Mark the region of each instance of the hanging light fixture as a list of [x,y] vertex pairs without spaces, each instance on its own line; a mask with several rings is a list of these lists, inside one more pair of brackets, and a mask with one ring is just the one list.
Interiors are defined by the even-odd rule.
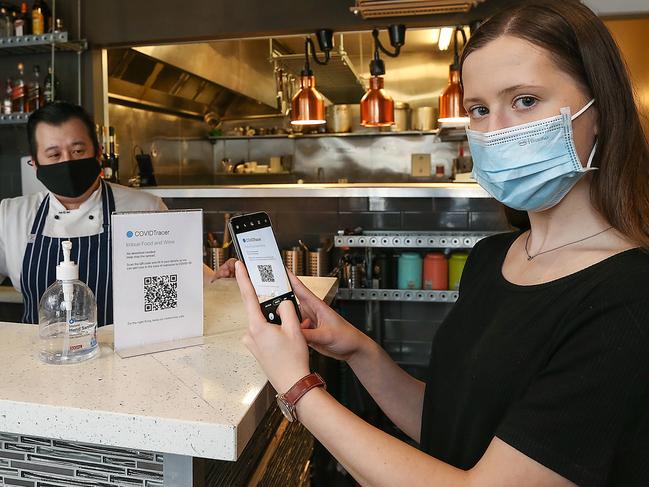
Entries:
[[291,125],[317,125],[326,123],[325,116],[325,109],[324,96],[315,88],[315,77],[310,66],[309,55],[309,50],[312,50],[312,55],[313,59],[317,64],[326,65],[330,59],[330,52],[333,47],[333,31],[328,29],[321,29],[316,34],[320,48],[325,54],[324,60],[318,59],[313,42],[310,37],[305,38],[305,63],[304,68],[301,72],[300,83],[300,89],[293,97],[291,103],[292,108]]
[[385,63],[380,59],[379,50],[391,57],[396,57],[400,54],[400,49],[405,43],[405,25],[391,25],[388,30],[390,37],[390,42],[395,51],[393,52],[388,51],[381,43],[379,39],[379,32],[376,28],[372,32],[375,46],[373,59],[370,63],[370,71],[371,77],[369,81],[369,88],[362,98],[360,103],[361,115],[361,125],[368,127],[377,127],[390,126],[394,124],[394,101],[384,90]]
[[460,33],[463,40],[463,47],[466,43],[466,35],[464,31],[461,27],[457,27],[453,33],[454,41],[454,60],[449,69],[449,83],[439,99],[439,114],[438,123],[449,126],[465,125],[469,123],[468,115],[462,104],[463,92],[460,82],[459,51],[457,34]]

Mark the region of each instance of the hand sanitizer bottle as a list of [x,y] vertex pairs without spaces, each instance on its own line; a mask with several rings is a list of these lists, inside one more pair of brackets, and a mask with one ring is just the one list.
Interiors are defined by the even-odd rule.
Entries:
[[39,323],[40,357],[43,362],[54,364],[77,363],[96,357],[99,352],[96,336],[97,322],[96,300],[92,291],[87,285],[78,279],[78,267],[70,258],[72,242],[63,240],[62,245],[64,259],[56,268],[56,281],[45,292],[41,298],[39,305]]

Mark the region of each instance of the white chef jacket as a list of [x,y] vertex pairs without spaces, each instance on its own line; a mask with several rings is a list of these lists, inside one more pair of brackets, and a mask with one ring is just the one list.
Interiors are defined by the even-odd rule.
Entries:
[[[0,205],[0,282],[8,276],[16,290],[21,291],[20,280],[23,258],[33,223],[40,205],[48,193],[42,192],[36,194],[1,200]],[[67,210],[59,200],[51,193],[49,210],[43,230],[43,236],[59,238],[95,235],[102,232],[103,220],[101,190],[101,186],[77,209]],[[109,183],[112,189],[115,202],[116,211],[158,211],[167,209],[161,198],[137,189]]]

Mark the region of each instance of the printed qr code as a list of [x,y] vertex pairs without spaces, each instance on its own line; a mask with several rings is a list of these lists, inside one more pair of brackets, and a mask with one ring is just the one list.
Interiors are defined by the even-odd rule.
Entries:
[[144,293],[144,312],[164,310],[176,308],[178,303],[177,290],[177,274],[167,275],[145,277],[143,289]]
[[272,283],[275,282],[274,274],[273,273],[272,266],[270,265],[257,265],[261,278],[262,283],[263,282],[268,282]]

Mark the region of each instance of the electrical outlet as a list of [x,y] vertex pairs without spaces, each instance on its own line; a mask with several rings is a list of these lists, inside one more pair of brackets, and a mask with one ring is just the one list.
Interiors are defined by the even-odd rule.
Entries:
[[431,177],[431,154],[411,154],[411,175],[414,177]]

